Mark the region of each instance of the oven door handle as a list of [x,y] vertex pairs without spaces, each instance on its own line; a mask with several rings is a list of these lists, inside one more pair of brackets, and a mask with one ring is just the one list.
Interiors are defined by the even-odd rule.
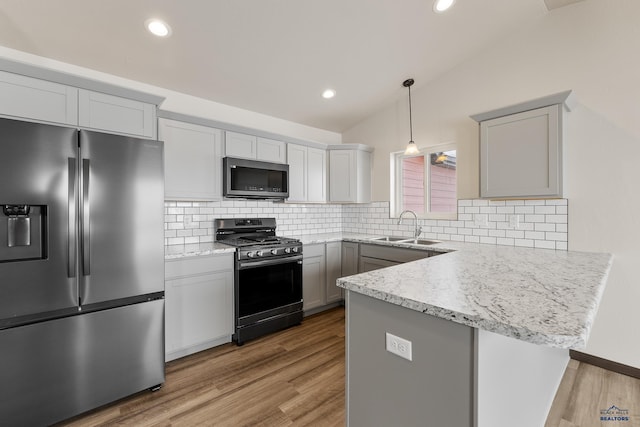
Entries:
[[285,258],[269,259],[257,261],[253,261],[241,262],[238,263],[238,269],[243,269],[254,268],[273,265],[284,264],[295,262],[302,264],[302,254],[297,256],[287,257]]

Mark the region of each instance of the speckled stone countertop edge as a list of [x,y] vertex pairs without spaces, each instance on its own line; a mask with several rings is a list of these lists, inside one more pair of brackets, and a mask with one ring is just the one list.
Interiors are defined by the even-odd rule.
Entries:
[[[597,276],[591,279],[591,295],[583,295],[582,304],[567,310],[572,315],[565,318],[560,314],[558,319],[530,319],[523,306],[520,316],[512,322],[509,318],[499,318],[479,312],[473,312],[473,305],[468,312],[452,309],[424,300],[417,300],[411,297],[415,292],[411,287],[422,288],[422,279],[417,280],[408,287],[406,281],[399,290],[391,291],[384,290],[385,286],[380,284],[380,276],[385,274],[379,270],[338,279],[337,284],[341,288],[440,318],[531,343],[550,347],[570,349],[581,349],[585,347],[605,288],[609,272],[613,262],[613,255],[607,254],[572,252],[573,257],[598,257]],[[403,276],[403,271],[409,271],[420,266],[424,268],[442,256],[434,257],[394,266],[393,274],[389,274],[388,278]],[[577,277],[573,286],[580,287],[584,279]],[[526,280],[527,272],[523,271],[523,285],[528,286]],[[552,281],[543,285],[552,287],[555,285]],[[557,282],[560,289],[568,284]],[[528,249],[533,252],[544,253],[536,249]],[[482,251],[482,247],[488,245],[480,245],[477,250]],[[561,268],[562,260],[556,266]],[[517,300],[513,302],[516,311]],[[549,298],[553,298],[553,294],[549,293]],[[554,257],[547,252],[547,257]],[[420,277],[425,276],[422,270]],[[487,311],[492,315],[492,310]]]
[[203,243],[179,245],[173,245],[165,246],[165,261],[184,258],[215,255],[231,253],[235,253],[235,247],[215,242],[211,242],[209,243]]

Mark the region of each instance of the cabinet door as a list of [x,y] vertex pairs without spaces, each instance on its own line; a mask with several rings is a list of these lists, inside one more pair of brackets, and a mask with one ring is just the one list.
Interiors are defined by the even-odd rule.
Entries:
[[307,150],[307,166],[306,170],[307,180],[307,201],[312,202],[326,202],[326,151],[321,149],[317,149],[309,147]]
[[358,262],[359,252],[358,254],[359,245],[358,243],[350,242],[342,242],[342,254],[341,277],[343,277],[358,274]]
[[159,130],[159,139],[164,141],[165,153],[165,198],[169,200],[221,200],[221,172],[222,168],[221,151],[221,131],[213,128],[161,118],[158,122]]
[[286,164],[286,144],[282,141],[275,140],[258,137],[257,142],[256,156],[257,160],[278,163]]
[[326,275],[326,270],[324,248],[324,244],[314,245],[305,246],[303,252],[303,310],[306,311],[324,305],[325,297]]
[[225,156],[238,158],[255,159],[257,158],[257,138],[252,135],[243,134],[234,132],[226,131],[225,134]]
[[336,287],[336,280],[342,276],[341,269],[342,256],[341,252],[342,246],[342,242],[330,242],[326,244],[326,273],[327,279],[325,296],[326,294],[326,304],[342,300],[343,296],[342,288]]
[[560,105],[553,106],[537,109],[481,122],[480,126],[481,168],[481,197],[562,197],[562,154],[560,114]]
[[113,133],[156,139],[156,106],[141,102],[97,92],[79,89],[78,123],[80,127]]
[[357,202],[356,156],[354,150],[330,150],[330,175],[329,179],[330,191],[329,197],[331,202]]
[[165,353],[170,354],[180,350],[199,346],[220,338],[230,336],[233,332],[233,273],[229,271],[181,278],[166,281],[165,285],[166,321],[166,345]]
[[307,147],[291,144],[287,144],[289,171],[289,196],[288,201],[292,201],[303,202],[307,201],[307,176],[306,172],[307,156]]
[[234,284],[233,263],[233,253],[194,257],[165,261],[165,348],[166,360],[170,360],[231,341],[234,326],[233,321],[233,288]]
[[362,273],[400,264],[397,262],[360,256],[359,265],[359,272]]
[[78,89],[68,86],[6,72],[0,71],[0,115],[17,118],[75,126],[78,126]]

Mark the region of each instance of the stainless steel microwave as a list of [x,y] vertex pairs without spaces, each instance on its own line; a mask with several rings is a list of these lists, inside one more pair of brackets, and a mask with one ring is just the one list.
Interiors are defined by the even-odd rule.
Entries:
[[227,198],[275,199],[286,199],[289,195],[289,165],[244,159],[225,157],[223,160],[223,196]]

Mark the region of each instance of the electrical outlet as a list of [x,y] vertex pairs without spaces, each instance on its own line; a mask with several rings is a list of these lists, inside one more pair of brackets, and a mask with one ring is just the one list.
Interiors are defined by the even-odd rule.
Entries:
[[412,342],[389,333],[386,333],[386,350],[410,361],[412,361]]

